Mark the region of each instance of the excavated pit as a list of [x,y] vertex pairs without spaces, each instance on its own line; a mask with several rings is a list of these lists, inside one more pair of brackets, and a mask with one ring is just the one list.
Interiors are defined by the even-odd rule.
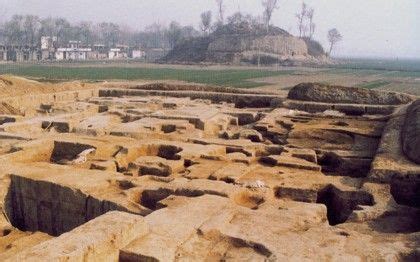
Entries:
[[33,232],[38,231],[46,233],[53,236],[58,236],[71,230],[97,217],[110,211],[117,210],[128,211],[114,203],[100,200],[85,194],[83,192],[52,183],[37,181],[13,175],[12,174],[10,187],[7,194],[5,203],[7,216],[13,226],[23,231],[28,231]]
[[362,208],[359,206],[372,206],[375,204],[372,195],[366,192],[361,191],[359,192],[343,192],[339,190],[333,186],[328,186],[318,192],[317,197],[316,203],[323,204],[327,207],[327,217],[330,225],[334,226],[340,224],[345,223],[354,210],[359,210]]
[[67,162],[71,162],[75,160],[79,157],[81,153],[85,152],[88,150],[92,150],[92,151],[96,150],[96,148],[92,146],[84,144],[68,142],[56,141],[54,141],[54,147],[52,152],[51,155],[50,161],[54,163],[63,164]]
[[[29,257],[39,258],[45,261],[54,260],[51,253],[64,260],[77,260],[76,253],[97,260],[111,257],[124,261],[227,260],[257,261],[262,260],[332,260],[415,259],[419,232],[418,166],[404,159],[398,139],[400,127],[394,123],[399,117],[384,117],[399,106],[352,104],[288,100],[279,95],[247,90],[188,85],[158,84],[105,83],[68,91],[58,88],[52,93],[35,93],[32,98],[20,98],[27,108],[25,116],[0,116],[0,183],[1,207],[5,215],[0,224],[0,247],[9,245],[8,252],[0,253],[0,260],[22,261]],[[7,99],[7,104],[18,108],[12,97]]]
[[323,154],[318,157],[320,166],[322,167],[322,172],[329,175],[342,175],[357,178],[362,178],[367,176],[370,170],[371,164],[374,158],[358,158],[352,157],[350,158],[342,157],[333,152],[328,152]]

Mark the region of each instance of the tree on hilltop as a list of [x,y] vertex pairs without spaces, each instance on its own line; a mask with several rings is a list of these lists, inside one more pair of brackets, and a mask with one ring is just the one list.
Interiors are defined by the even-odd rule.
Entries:
[[279,1],[277,0],[263,0],[262,3],[264,10],[263,15],[265,24],[267,31],[269,31],[270,23],[273,14],[275,10],[279,8],[279,4],[278,6]]
[[299,37],[301,38],[305,36],[307,29],[307,25],[306,27],[305,21],[308,15],[308,10],[307,6],[305,2],[302,2],[302,4],[301,11],[295,15],[298,21],[298,25]]
[[177,43],[181,40],[182,36],[182,28],[178,22],[172,21],[169,26],[168,30],[167,31],[167,39],[169,43],[170,48],[173,49]]
[[206,34],[210,33],[210,30],[212,22],[212,12],[210,11],[206,11],[201,14],[201,22],[200,27],[202,31]]
[[220,21],[218,21],[222,26],[224,23],[224,19],[225,7],[223,3],[224,3],[224,0],[216,0],[218,12],[218,20]]
[[334,28],[328,31],[328,40],[330,44],[330,47],[328,55],[330,56],[332,52],[332,51],[336,44],[342,40],[343,38],[339,31],[335,28]]
[[308,24],[308,29],[309,33],[308,37],[311,41],[315,32],[316,26],[316,24],[314,22],[314,14],[315,12],[313,8],[309,8],[307,12]]

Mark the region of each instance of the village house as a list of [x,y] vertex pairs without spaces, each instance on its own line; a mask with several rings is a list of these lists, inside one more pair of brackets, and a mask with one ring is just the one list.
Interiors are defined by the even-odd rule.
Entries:
[[108,58],[111,59],[117,59],[121,58],[121,49],[117,48],[111,48],[108,53]]
[[[6,60],[9,61],[20,62],[33,61],[37,61],[41,59],[41,54],[37,48],[36,46],[32,46],[24,45],[26,46],[11,45],[7,45],[6,47],[5,45]],[[3,56],[4,58],[4,54],[3,52]]]
[[110,47],[103,44],[84,45],[79,41],[69,41],[67,45],[59,46],[57,37],[49,36],[42,36],[40,40],[40,44],[36,46],[5,45],[0,44],[0,61],[12,61],[16,62],[37,61],[49,61],[56,60],[60,61],[69,60],[103,60],[134,59],[152,62],[164,56],[167,52],[166,50],[157,48],[158,49],[145,49],[138,47],[131,47],[127,45],[115,45],[114,47]]
[[58,48],[55,55],[57,61],[58,60],[87,60],[88,56],[88,53],[92,51],[91,50],[90,48]]
[[129,53],[129,46],[123,45],[116,45],[116,47],[115,48],[111,48],[108,53],[108,58],[111,59],[125,59],[129,57],[128,55]]
[[69,41],[68,47],[62,48],[58,48],[55,54],[56,61],[57,60],[87,60],[88,58],[88,53],[92,52],[91,48],[82,47],[80,41]]
[[144,50],[138,49],[132,49],[131,48],[129,57],[133,59],[144,59],[146,54]]
[[108,58],[108,49],[105,45],[101,44],[96,44],[94,45],[93,46],[91,52],[88,52],[87,57],[88,60],[104,60]]

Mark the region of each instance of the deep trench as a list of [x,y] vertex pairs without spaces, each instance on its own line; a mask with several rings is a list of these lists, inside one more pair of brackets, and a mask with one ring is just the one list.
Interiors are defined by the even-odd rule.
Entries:
[[344,223],[346,222],[354,210],[358,210],[361,205],[370,206],[374,206],[374,199],[372,195],[365,191],[343,191],[337,188],[333,185],[328,185],[318,190],[283,187],[278,187],[274,189],[276,198],[284,198],[299,202],[312,203],[316,203],[325,205],[327,209],[327,217],[329,224],[333,226]]
[[[52,182],[32,179],[15,175],[10,175],[10,185],[5,200],[5,207],[6,213],[12,225],[20,230],[33,232],[38,231],[46,233],[53,236],[58,236],[71,230],[93,219],[110,211],[120,211],[132,213],[129,209],[107,200],[101,200],[75,189]],[[159,202],[171,196],[198,197],[207,194],[224,197],[228,196],[219,192],[211,190],[196,190],[185,188],[180,188],[175,190],[163,188],[153,190],[144,190],[135,201],[152,212],[167,206]],[[117,186],[123,190],[134,188],[130,182],[125,181],[117,183]]]
[[5,208],[6,214],[12,225],[20,230],[34,232],[38,231],[46,233],[53,236],[58,236],[75,228],[101,215],[114,210],[119,211],[130,212],[129,210],[115,203],[106,200],[102,200],[95,198],[80,191],[48,181],[43,181],[14,175],[10,175],[11,180],[5,200]]

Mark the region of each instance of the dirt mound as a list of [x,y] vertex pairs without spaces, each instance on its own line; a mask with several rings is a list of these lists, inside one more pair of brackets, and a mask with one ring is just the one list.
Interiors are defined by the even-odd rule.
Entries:
[[408,107],[405,122],[402,131],[402,136],[403,150],[406,156],[411,160],[420,165],[420,99],[418,99]]
[[[240,94],[271,94],[267,92],[255,91],[247,89],[233,88],[229,87],[217,86],[202,85],[196,84],[172,84],[166,83],[160,82],[162,83],[154,83],[142,85],[126,85],[127,88],[135,89],[148,90],[176,91],[185,91],[208,92],[229,93]],[[117,85],[111,84],[107,86],[114,88],[119,86]]]
[[48,83],[40,82],[19,77],[8,75],[0,75],[0,98],[25,95],[30,94],[38,94],[58,92],[62,91],[66,91],[79,90],[85,88],[85,84],[78,82],[56,83]]
[[301,83],[290,90],[288,97],[289,99],[315,102],[336,103],[361,104],[388,105],[397,105],[410,103],[416,99],[412,96],[394,92],[386,92],[353,87],[346,87],[329,85],[317,83]]

